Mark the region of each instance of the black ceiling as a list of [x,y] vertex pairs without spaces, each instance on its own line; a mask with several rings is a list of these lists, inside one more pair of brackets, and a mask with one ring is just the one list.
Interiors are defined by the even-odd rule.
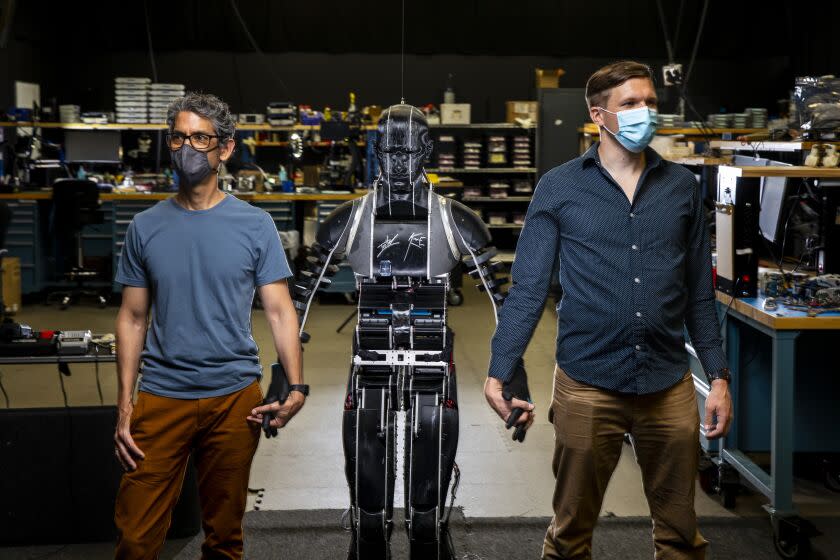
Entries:
[[[416,54],[462,54],[664,58],[665,48],[655,0],[618,1],[480,0],[406,0],[406,50]],[[71,50],[122,51],[147,49],[144,5],[148,13],[153,46],[156,51],[197,50],[252,51],[229,0],[65,1],[50,2],[17,0],[12,35],[16,40],[59,52]],[[377,53],[399,53],[401,0],[234,0],[260,48],[268,52]],[[736,55],[788,55],[808,49],[814,27],[821,27],[831,36],[835,8],[820,6],[823,17],[817,18],[800,11],[789,1],[745,2],[711,0],[700,52],[703,58],[726,58]],[[678,11],[683,4],[683,16],[675,49],[678,59],[686,59],[691,51],[703,0],[662,0],[672,36],[676,31]]]

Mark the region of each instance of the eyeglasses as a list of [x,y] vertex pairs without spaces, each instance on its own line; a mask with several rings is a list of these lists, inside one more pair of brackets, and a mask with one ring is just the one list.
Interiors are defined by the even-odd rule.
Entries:
[[186,135],[176,132],[165,134],[165,140],[168,147],[173,151],[178,150],[188,141],[192,148],[203,151],[209,151],[212,139],[217,138],[221,138],[217,135],[210,135],[203,133],[195,133],[190,135]]

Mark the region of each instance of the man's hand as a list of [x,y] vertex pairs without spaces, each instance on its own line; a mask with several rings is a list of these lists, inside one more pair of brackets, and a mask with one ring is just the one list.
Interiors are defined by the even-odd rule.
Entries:
[[291,391],[287,399],[282,405],[277,402],[257,407],[251,411],[251,415],[247,417],[248,421],[262,426],[263,415],[268,414],[273,417],[270,422],[270,426],[276,428],[282,428],[294,417],[303,406],[305,402],[305,396],[298,391]]
[[503,381],[493,377],[488,377],[485,383],[484,390],[485,397],[488,403],[495,411],[501,419],[507,422],[511,415],[514,408],[520,408],[524,411],[512,426],[523,426],[523,430],[527,430],[533,422],[533,415],[534,405],[526,401],[516,398],[509,401],[504,398],[503,393]]
[[729,391],[729,382],[723,379],[713,379],[711,389],[705,403],[705,414],[704,425],[707,439],[715,439],[725,436],[729,431],[733,416],[731,397]]
[[115,444],[115,453],[124,470],[129,471],[134,471],[137,467],[136,461],[146,458],[144,453],[138,448],[133,439],[130,432],[130,427],[131,415],[133,411],[133,404],[126,407],[120,407],[119,409],[117,425],[114,438]]

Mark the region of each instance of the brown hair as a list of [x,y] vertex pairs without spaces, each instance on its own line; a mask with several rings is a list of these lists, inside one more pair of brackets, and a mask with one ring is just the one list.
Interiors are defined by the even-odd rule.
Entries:
[[604,66],[591,75],[586,84],[585,95],[588,107],[603,106],[607,101],[610,90],[634,78],[645,78],[653,81],[653,75],[649,66],[635,61],[620,61]]

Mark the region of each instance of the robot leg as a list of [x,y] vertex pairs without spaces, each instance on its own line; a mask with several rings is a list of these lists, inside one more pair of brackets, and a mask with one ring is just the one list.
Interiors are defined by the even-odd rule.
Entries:
[[349,557],[361,560],[377,560],[390,558],[388,542],[392,531],[393,498],[395,478],[395,415],[389,378],[374,373],[369,381],[362,367],[352,372],[343,418],[343,435],[346,464],[345,468],[351,496],[351,525],[354,533]]
[[[438,381],[437,390],[427,392],[417,387],[417,377],[415,377],[415,388],[412,392],[406,421],[405,444],[406,455],[405,466],[406,523],[410,542],[412,558],[426,558],[437,560],[447,558],[447,530],[448,516],[446,505],[458,442],[458,410],[454,392],[454,370],[449,375]],[[449,385],[453,388],[450,394]]]

